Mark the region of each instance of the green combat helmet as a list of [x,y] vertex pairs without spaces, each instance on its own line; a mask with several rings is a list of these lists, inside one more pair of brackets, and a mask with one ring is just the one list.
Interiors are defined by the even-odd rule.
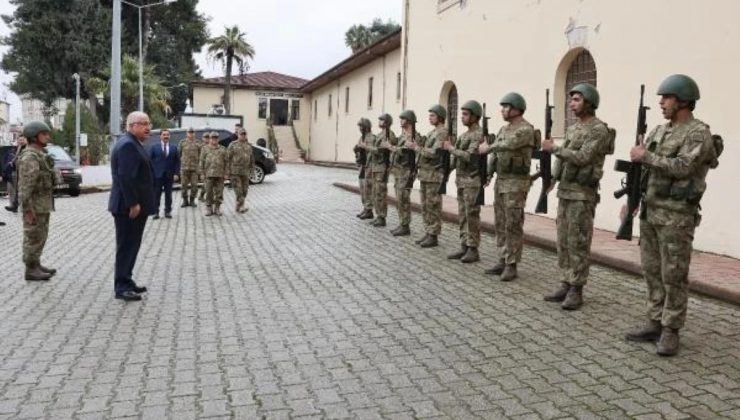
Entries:
[[437,115],[440,119],[445,120],[446,120],[447,116],[447,113],[444,107],[440,105],[433,105],[428,111]]
[[526,102],[524,98],[518,93],[514,92],[510,92],[505,95],[500,101],[500,105],[509,105],[513,108],[520,109],[518,110],[525,111],[526,109]]
[[386,124],[386,125],[390,127],[392,124],[393,120],[391,116],[387,113],[385,113],[379,116],[379,120],[383,120]]
[[407,121],[412,123],[416,123],[417,119],[415,113],[411,110],[404,110],[399,116],[400,119],[403,119]]
[[598,109],[600,98],[599,94],[597,90],[593,85],[586,83],[582,83],[575,86],[569,91],[569,95],[572,95],[574,93],[579,93],[583,96],[585,100],[593,105],[594,109]]
[[51,132],[51,130],[45,122],[41,121],[32,121],[24,126],[23,131],[23,135],[26,139],[30,140],[36,137],[39,133],[46,132]]
[[358,123],[358,126],[363,129],[368,130],[372,129],[371,128],[371,123],[369,119],[365,118],[361,118]]
[[676,74],[668,77],[660,84],[657,93],[659,95],[674,95],[681,101],[695,101],[700,99],[700,93],[699,88],[695,81],[688,76],[681,74]]
[[470,100],[466,102],[461,106],[461,109],[466,110],[467,110],[473,114],[480,118],[482,115],[482,107],[479,102],[478,102],[474,100]]

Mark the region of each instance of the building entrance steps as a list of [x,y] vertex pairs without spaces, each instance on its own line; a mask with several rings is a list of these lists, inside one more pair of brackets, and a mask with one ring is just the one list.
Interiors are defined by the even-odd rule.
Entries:
[[303,162],[303,159],[301,158],[300,151],[296,146],[291,126],[279,126],[273,126],[275,137],[281,154],[280,159],[281,162]]

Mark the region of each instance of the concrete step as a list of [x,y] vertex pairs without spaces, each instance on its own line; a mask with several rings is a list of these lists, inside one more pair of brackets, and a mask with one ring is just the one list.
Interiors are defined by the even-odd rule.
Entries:
[[296,147],[291,126],[274,126],[273,128],[275,136],[280,152],[280,160],[284,162],[303,162],[300,156],[300,150]]

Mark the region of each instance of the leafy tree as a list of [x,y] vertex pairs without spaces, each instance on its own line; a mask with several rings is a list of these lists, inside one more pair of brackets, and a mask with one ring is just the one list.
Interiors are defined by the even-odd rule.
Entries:
[[234,61],[238,65],[239,73],[243,74],[249,69],[248,60],[254,58],[255,50],[253,46],[246,41],[246,33],[240,31],[236,24],[232,27],[226,27],[223,35],[213,38],[208,41],[208,54],[211,59],[222,62],[225,72],[225,83],[223,104],[226,110],[226,114],[230,114],[231,78]]
[[384,22],[379,18],[375,18],[370,25],[357,24],[350,27],[345,34],[345,44],[352,49],[353,54],[362,49],[374,43],[380,39],[400,29],[400,25],[391,20]]

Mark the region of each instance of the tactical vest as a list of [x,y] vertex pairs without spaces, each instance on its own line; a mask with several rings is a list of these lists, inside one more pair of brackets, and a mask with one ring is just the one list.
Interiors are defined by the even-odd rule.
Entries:
[[444,177],[444,169],[442,166],[440,148],[442,144],[447,138],[447,130],[441,126],[431,131],[427,136],[422,138],[423,148],[420,150],[418,160],[418,177],[421,182],[441,182]]
[[[509,125],[501,129],[493,145],[495,151],[493,163],[495,172],[498,174],[499,178],[529,178],[531,163],[532,152],[537,146],[538,141],[533,127],[526,121],[522,121],[514,125]],[[512,150],[510,145],[517,141],[517,133],[521,130],[531,131],[531,139],[527,144]],[[497,145],[502,146],[502,149],[496,149]]]
[[[467,151],[471,148],[472,144],[479,145],[482,139],[482,129],[477,125],[471,127],[459,137],[455,144],[455,149],[458,150]],[[478,167],[476,159],[472,158],[468,161],[463,159],[455,158],[456,177],[475,177],[478,173]]]
[[[18,160],[19,164],[18,171],[19,178],[18,181],[21,194],[21,199],[24,204],[24,210],[31,210],[37,213],[49,213],[54,209],[53,198],[53,191],[54,187],[57,182],[57,175],[54,169],[54,161],[52,157],[44,152],[38,151],[31,147],[26,147],[19,156]],[[37,163],[38,169],[38,173],[29,173],[25,166],[31,159]],[[24,196],[25,192],[29,197]]]
[[185,140],[180,143],[180,149],[181,170],[185,170],[189,171],[198,169],[200,151],[202,146],[194,140]]
[[589,141],[593,141],[594,137],[593,131],[601,127],[605,128],[607,137],[601,149],[593,160],[585,165],[579,166],[572,162],[557,157],[553,171],[553,178],[560,182],[563,189],[568,189],[568,184],[581,187],[594,192],[598,190],[600,181],[603,176],[603,168],[605,157],[614,153],[616,130],[609,127],[601,120],[595,118],[585,124],[578,123],[568,128],[565,142],[561,148],[574,151],[580,151]]

